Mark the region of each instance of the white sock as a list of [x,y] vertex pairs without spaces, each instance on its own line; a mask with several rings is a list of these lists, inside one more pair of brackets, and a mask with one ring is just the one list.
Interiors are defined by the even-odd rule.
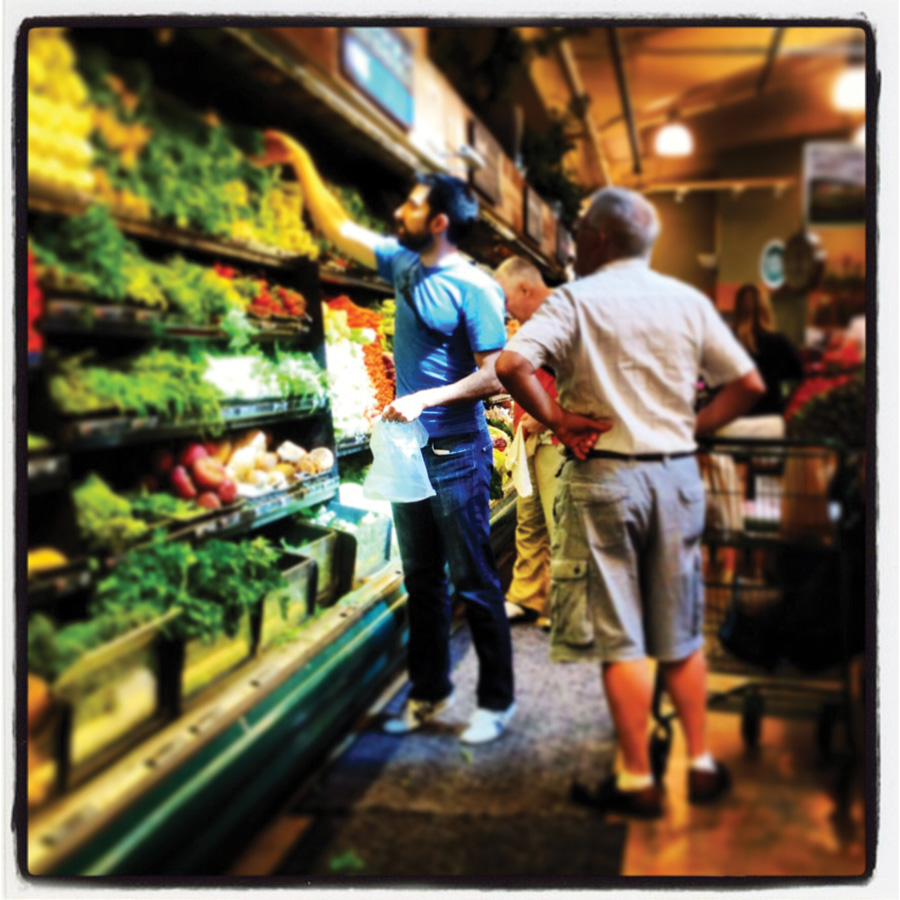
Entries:
[[619,790],[624,791],[636,791],[644,789],[653,785],[653,779],[652,774],[634,774],[623,770],[618,773],[616,777],[616,785]]
[[690,763],[690,768],[695,770],[711,772],[716,772],[716,764],[710,752],[707,751],[700,756],[691,758]]

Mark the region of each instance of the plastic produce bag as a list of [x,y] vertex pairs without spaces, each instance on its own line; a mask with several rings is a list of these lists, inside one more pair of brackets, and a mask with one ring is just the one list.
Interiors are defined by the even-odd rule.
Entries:
[[524,497],[531,497],[533,489],[528,468],[528,452],[524,430],[520,424],[516,431],[514,439],[506,457],[508,471],[511,473],[513,484],[519,496]]
[[391,422],[380,419],[374,425],[370,442],[374,461],[363,483],[363,496],[369,499],[396,502],[413,502],[435,496],[420,449],[428,442],[428,433],[419,419],[409,422]]

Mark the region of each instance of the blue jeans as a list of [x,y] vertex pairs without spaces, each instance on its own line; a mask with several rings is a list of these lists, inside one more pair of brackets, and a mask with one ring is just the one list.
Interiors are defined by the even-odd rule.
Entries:
[[489,484],[492,455],[492,443],[485,433],[475,432],[431,439],[421,452],[436,496],[419,502],[392,504],[407,591],[410,630],[408,657],[412,699],[438,702],[451,692],[449,643],[451,612],[447,572],[464,607],[479,663],[477,698],[479,707],[503,711],[511,705],[514,694],[511,640],[498,573],[490,543]]

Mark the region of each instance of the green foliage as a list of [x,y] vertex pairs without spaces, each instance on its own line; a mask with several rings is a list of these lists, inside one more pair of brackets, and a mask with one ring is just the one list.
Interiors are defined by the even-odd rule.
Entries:
[[118,413],[142,416],[156,414],[164,421],[196,420],[207,424],[221,421],[220,391],[204,379],[205,363],[189,353],[178,353],[159,347],[154,347],[137,356],[106,365],[92,364],[93,352],[89,351],[60,361],[48,382],[51,398],[61,412],[71,415],[82,415],[114,408]]
[[158,617],[158,611],[154,606],[143,603],[130,607],[102,613],[89,620],[77,622],[58,628],[50,618],[40,613],[31,614],[28,623],[28,668],[30,672],[52,682],[87,653]]
[[522,142],[522,155],[528,183],[547,201],[556,200],[561,204],[560,220],[571,230],[578,218],[582,201],[586,193],[574,180],[563,164],[564,156],[576,146],[566,134],[566,118],[554,117],[545,133],[526,129]]
[[188,640],[198,638],[211,643],[220,633],[235,636],[244,614],[253,610],[270,591],[284,587],[284,579],[276,564],[281,554],[263,537],[236,543],[211,540],[194,549],[184,542],[159,543],[128,554],[98,586],[97,595],[91,606],[91,615],[115,614],[119,610],[147,604],[153,607],[158,615],[177,607],[182,613],[166,628],[170,636]]
[[117,554],[146,537],[150,529],[146,523],[132,515],[132,506],[126,499],[113,492],[102,478],[95,473],[91,473],[82,483],[73,489],[72,494],[78,528],[88,547],[95,551]]

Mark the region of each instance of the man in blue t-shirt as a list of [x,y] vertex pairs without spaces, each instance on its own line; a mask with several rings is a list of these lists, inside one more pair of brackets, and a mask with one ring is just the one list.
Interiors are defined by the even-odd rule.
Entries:
[[515,711],[511,642],[503,595],[490,545],[489,490],[492,451],[481,400],[501,390],[493,368],[505,342],[504,297],[497,283],[458,254],[457,247],[476,221],[479,205],[462,180],[444,175],[422,175],[395,214],[397,238],[384,238],[353,222],[324,185],[305,148],[286,135],[269,130],[262,164],[291,164],[301,184],[307,207],[318,230],[335,246],[394,285],[397,294],[394,350],[398,397],[382,412],[385,420],[406,422],[421,418],[430,438],[422,453],[436,496],[417,502],[392,505],[408,594],[410,698],[402,715],[385,723],[385,731],[396,734],[410,732],[449,707],[454,698],[449,650],[451,608],[446,568],[465,610],[479,662],[478,706],[460,740],[471,744],[500,738]]

